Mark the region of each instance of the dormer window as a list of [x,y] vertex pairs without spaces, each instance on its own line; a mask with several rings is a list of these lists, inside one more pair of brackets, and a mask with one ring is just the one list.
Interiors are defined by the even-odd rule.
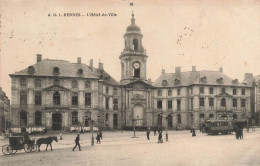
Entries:
[[201,79],[200,77],[200,82],[203,83],[207,83],[207,81],[206,77],[202,77]]
[[110,77],[105,77],[105,80],[109,81],[110,79]]
[[58,67],[54,67],[53,70],[53,74],[55,75],[59,75],[60,73],[60,71]]
[[83,69],[78,69],[77,74],[81,76],[82,74],[83,76]]
[[29,66],[27,72],[30,74],[34,74],[35,72],[35,70],[33,66]]
[[233,81],[232,79],[232,84],[238,84],[238,79],[234,79]]
[[218,81],[216,82],[222,84],[223,82],[223,78],[221,77],[215,81]]
[[162,82],[162,86],[167,86],[168,85],[167,80],[163,80]]
[[174,83],[175,85],[179,85],[180,84],[180,80],[176,79],[175,79]]

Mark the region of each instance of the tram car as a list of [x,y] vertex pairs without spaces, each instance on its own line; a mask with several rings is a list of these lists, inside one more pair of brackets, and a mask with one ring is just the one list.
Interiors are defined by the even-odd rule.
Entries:
[[226,134],[231,134],[229,133],[234,132],[234,124],[233,120],[227,119],[209,119],[211,120],[207,120],[204,122],[205,126],[205,131],[206,133],[211,135]]

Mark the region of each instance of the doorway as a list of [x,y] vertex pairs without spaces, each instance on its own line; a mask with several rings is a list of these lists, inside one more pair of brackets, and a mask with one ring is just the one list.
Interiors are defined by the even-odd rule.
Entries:
[[57,113],[56,113],[52,115],[52,130],[61,130],[62,128],[62,119],[61,114]]

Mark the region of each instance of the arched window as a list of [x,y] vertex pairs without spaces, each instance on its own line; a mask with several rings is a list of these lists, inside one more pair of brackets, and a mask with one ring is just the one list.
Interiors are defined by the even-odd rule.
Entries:
[[168,85],[167,80],[163,80],[162,82],[162,86],[167,86]]
[[77,88],[78,85],[76,80],[73,80],[72,83],[72,88]]
[[221,91],[223,93],[225,93],[225,88],[222,88]]
[[36,111],[35,114],[35,126],[41,126],[42,124],[42,113],[40,111]]
[[118,100],[119,99],[115,98],[113,100],[113,108],[114,110],[118,110]]
[[35,72],[35,70],[33,66],[29,66],[28,69],[27,73],[28,72],[30,74],[34,74]]
[[27,112],[23,111],[21,111],[20,114],[20,126],[22,127],[26,127],[27,125]]
[[59,75],[60,73],[60,71],[58,67],[54,67],[53,70],[53,75]]
[[181,124],[181,115],[179,114],[178,113],[177,118],[178,124]]
[[60,94],[57,90],[53,95],[53,104],[56,105],[60,105]]
[[39,79],[35,79],[35,87],[41,87],[41,80]]
[[77,74],[81,76],[82,74],[83,76],[83,69],[78,69]]
[[73,113],[72,111],[72,125],[78,125],[78,112],[74,111]]
[[201,115],[200,113],[200,118],[203,119],[204,119],[205,115],[202,113]]
[[221,105],[222,107],[226,107],[226,102],[225,98],[222,98],[221,101]]
[[133,48],[134,50],[138,50],[138,40],[137,39],[133,39]]

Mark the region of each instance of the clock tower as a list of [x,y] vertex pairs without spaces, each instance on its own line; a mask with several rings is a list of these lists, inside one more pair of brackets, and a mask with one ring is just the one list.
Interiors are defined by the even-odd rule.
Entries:
[[127,26],[126,32],[124,36],[124,49],[119,58],[120,58],[121,62],[121,84],[127,84],[134,81],[138,80],[147,81],[146,76],[146,61],[148,56],[146,55],[146,51],[143,47],[142,42],[143,34],[142,36],[141,30],[135,23],[134,13],[133,15],[132,13],[131,25]]

